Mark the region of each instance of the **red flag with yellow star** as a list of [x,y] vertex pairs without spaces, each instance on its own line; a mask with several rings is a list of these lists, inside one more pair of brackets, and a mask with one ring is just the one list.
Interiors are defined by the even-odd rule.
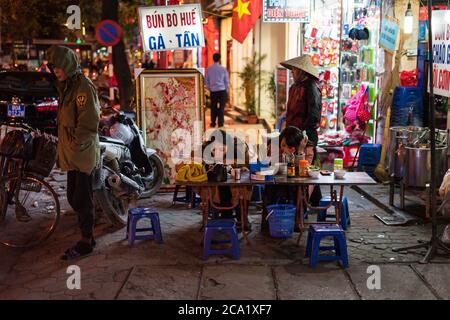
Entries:
[[262,0],[235,0],[233,8],[232,25],[232,37],[238,41],[238,42],[243,43],[248,34],[253,27],[256,22],[262,14]]

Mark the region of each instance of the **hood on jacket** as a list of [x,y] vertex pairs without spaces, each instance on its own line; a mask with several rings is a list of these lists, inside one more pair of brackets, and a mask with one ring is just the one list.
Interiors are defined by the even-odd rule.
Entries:
[[55,45],[50,47],[47,51],[47,56],[49,63],[64,70],[69,79],[78,73],[81,73],[80,63],[78,58],[74,51],[67,47],[63,46],[57,46]]

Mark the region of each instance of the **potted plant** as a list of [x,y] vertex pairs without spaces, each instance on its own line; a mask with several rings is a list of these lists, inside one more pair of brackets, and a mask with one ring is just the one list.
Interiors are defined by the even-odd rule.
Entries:
[[266,58],[266,55],[262,55],[260,56],[255,52],[251,58],[246,58],[247,62],[244,66],[242,71],[239,74],[240,79],[243,81],[243,86],[245,94],[245,105],[247,113],[247,122],[250,124],[255,124],[258,122],[258,118],[256,114],[256,85],[260,78],[262,71],[260,74],[260,65],[262,61]]
[[271,114],[273,118],[276,118],[277,102],[277,91],[275,77],[275,72],[271,72],[269,80],[266,86],[267,88],[270,99],[272,101],[273,105],[272,113]]

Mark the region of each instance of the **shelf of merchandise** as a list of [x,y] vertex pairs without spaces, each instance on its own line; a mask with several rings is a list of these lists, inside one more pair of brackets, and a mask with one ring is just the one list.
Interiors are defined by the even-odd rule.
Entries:
[[[352,84],[352,91],[358,90],[361,84],[365,84],[369,86],[373,86],[373,97],[377,97],[379,78],[376,73],[375,63],[377,59],[377,51],[378,29],[380,28],[370,28],[370,39],[358,41],[358,52],[352,51],[347,51],[343,49],[343,43],[348,40],[350,40],[348,36],[344,35],[344,29],[342,29],[341,48],[341,56],[340,61],[343,62],[343,56],[354,56],[358,57],[353,69],[343,65],[340,66],[342,76],[342,72],[353,72],[357,68],[361,70],[368,67],[372,69],[371,79],[366,79],[363,81],[354,81],[351,83],[343,83],[340,77],[339,92],[339,113],[341,117],[338,120],[340,126],[344,125],[342,117],[342,109],[345,104],[351,98],[345,98],[342,96],[343,92],[343,84]],[[376,123],[375,119],[377,113],[375,100],[370,102],[371,108],[372,119],[368,121],[368,127],[366,131],[366,135],[374,139],[376,135]],[[368,4],[373,10],[374,14],[366,19],[373,19],[367,22],[373,25],[379,25],[381,23],[380,14],[380,7],[374,2],[370,1]],[[342,20],[342,27],[348,22],[351,26],[355,26],[355,22],[352,15],[347,14],[348,19],[346,20],[345,12],[342,12],[343,15]],[[372,50],[372,53],[369,53],[369,63],[364,55],[366,50]],[[367,71],[365,71],[366,75],[367,77]]]

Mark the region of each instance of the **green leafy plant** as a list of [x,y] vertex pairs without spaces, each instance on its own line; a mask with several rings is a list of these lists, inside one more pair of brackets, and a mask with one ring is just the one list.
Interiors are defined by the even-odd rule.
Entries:
[[275,72],[271,72],[270,75],[268,82],[266,86],[267,90],[268,90],[269,96],[271,100],[275,105],[276,101],[276,87],[275,76]]
[[240,79],[243,81],[243,86],[245,94],[245,105],[248,115],[256,115],[256,84],[260,79],[262,72],[260,74],[260,65],[267,55],[261,55],[261,56],[256,53],[255,52],[251,58],[246,58],[247,63],[245,64],[242,70],[239,74]]
[[266,85],[266,88],[268,91],[269,96],[273,104],[273,106],[271,114],[273,118],[276,118],[276,108],[277,110],[276,101],[277,101],[276,96],[276,89],[275,72],[272,72]]

